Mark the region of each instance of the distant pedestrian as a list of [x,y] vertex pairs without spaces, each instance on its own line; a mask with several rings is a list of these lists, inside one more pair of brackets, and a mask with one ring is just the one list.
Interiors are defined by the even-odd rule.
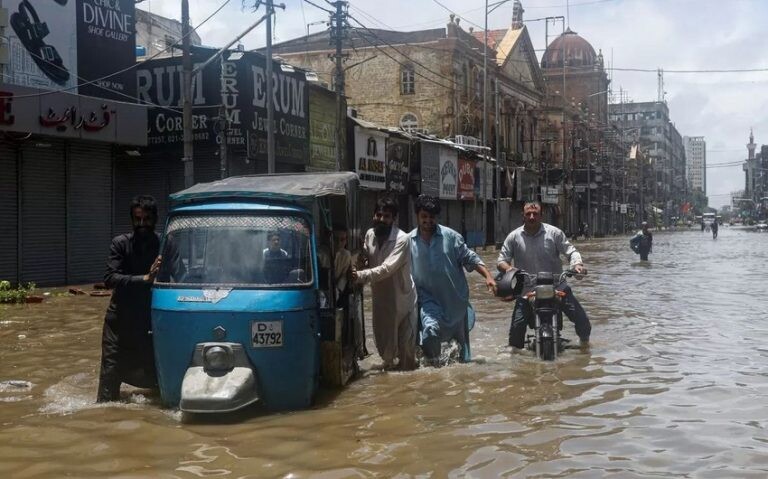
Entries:
[[718,235],[718,230],[719,228],[718,223],[716,220],[712,223],[711,227],[712,231],[713,239],[716,239]]
[[153,345],[151,334],[151,287],[160,269],[161,261],[159,254],[160,239],[155,230],[158,215],[155,199],[150,196],[136,196],[130,204],[130,213],[134,232],[115,237],[112,241],[105,276],[105,285],[114,290],[105,317],[102,339],[102,354],[97,402],[113,401],[119,399],[121,382],[140,387],[156,387],[157,382],[155,369]]
[[641,222],[642,230],[637,233],[630,241],[630,247],[635,253],[640,255],[641,261],[648,261],[648,255],[652,250],[653,236],[648,227],[648,222]]

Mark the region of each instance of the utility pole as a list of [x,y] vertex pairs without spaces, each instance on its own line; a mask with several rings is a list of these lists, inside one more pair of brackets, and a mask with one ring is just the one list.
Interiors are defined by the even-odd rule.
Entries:
[[184,180],[185,188],[193,187],[194,183],[193,137],[191,93],[192,71],[192,63],[190,51],[190,42],[189,5],[188,0],[182,0],[182,46],[183,56],[182,60],[183,74],[183,116],[182,120],[183,124],[183,156],[182,160],[184,164]]
[[266,71],[267,83],[266,87],[267,105],[267,170],[270,175],[275,173],[274,123],[273,67],[272,56],[272,16],[274,13],[274,7],[273,0],[265,0],[266,12]]
[[225,80],[225,72],[226,64],[223,54],[220,58],[220,78],[221,100],[221,104],[219,108],[219,127],[220,167],[220,178],[225,179],[228,175],[227,138],[227,131],[228,127],[225,97],[226,93]]
[[343,139],[345,127],[346,113],[343,100],[345,93],[345,72],[343,66],[343,61],[348,55],[343,53],[343,42],[347,34],[346,25],[347,27],[348,1],[339,0],[332,3],[336,10],[330,17],[330,44],[335,46],[335,53],[328,56],[334,59],[335,64],[334,81],[334,88],[336,92],[337,112],[337,120],[335,140],[336,152],[336,170],[341,171],[344,165],[342,165],[342,150],[345,146]]
[[[500,208],[501,182],[500,180],[501,170],[500,166],[502,157],[501,148],[500,121],[500,99],[498,81],[495,81],[495,119],[496,141],[496,181],[495,221],[494,236],[494,244],[501,240],[500,227],[501,216],[500,213]],[[486,164],[486,168],[490,165]],[[488,196],[486,192],[486,199]]]

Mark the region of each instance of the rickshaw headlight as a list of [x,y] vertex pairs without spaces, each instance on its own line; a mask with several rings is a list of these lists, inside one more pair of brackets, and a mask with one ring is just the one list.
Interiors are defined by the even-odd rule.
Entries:
[[231,349],[223,346],[216,345],[206,348],[203,354],[204,363],[204,367],[206,370],[227,371],[234,367],[234,356]]

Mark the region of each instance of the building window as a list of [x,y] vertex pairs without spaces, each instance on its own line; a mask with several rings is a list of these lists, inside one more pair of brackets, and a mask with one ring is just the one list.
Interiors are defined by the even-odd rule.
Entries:
[[418,129],[419,127],[418,119],[415,114],[411,113],[405,113],[401,118],[399,124],[402,129],[409,132],[413,131]]
[[415,94],[415,73],[414,69],[412,65],[408,65],[401,68],[401,94]]

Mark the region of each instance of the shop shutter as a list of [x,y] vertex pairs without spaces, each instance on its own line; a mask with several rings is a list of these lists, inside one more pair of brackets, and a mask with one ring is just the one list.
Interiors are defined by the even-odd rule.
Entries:
[[18,270],[18,206],[17,183],[17,150],[10,145],[0,144],[0,199],[0,222],[3,226],[0,232],[0,280],[5,280],[15,283],[19,281]]
[[67,186],[68,206],[67,229],[67,284],[74,284],[101,281],[104,273],[105,265],[111,239],[112,223],[112,164],[111,145],[99,143],[71,142],[68,151],[68,181]]
[[66,192],[65,155],[63,143],[46,138],[44,142],[33,144],[23,147],[21,153],[21,245],[21,279],[22,283],[33,282],[40,286],[65,284],[66,278]]
[[164,227],[168,209],[168,196],[172,193],[184,189],[184,166],[180,160],[168,160],[166,155],[162,157],[142,159],[138,161],[130,158],[117,160],[115,164],[115,185],[114,222],[113,235],[129,232],[132,228],[130,218],[129,205],[132,198],[138,195],[151,195],[156,199],[159,213],[157,231],[161,232]]

